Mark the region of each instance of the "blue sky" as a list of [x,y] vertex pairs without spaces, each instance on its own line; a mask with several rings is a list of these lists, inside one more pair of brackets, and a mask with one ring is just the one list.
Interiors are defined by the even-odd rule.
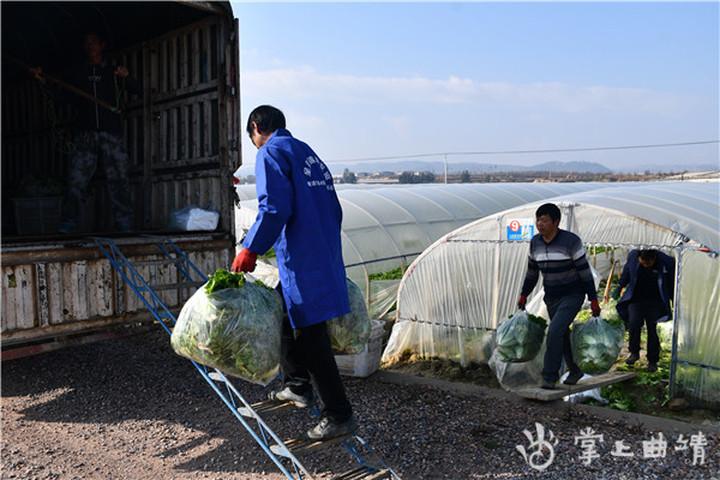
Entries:
[[[266,102],[284,110],[292,134],[308,142],[331,167],[333,161],[364,157],[467,150],[512,150],[679,142],[718,139],[718,3],[348,3],[234,3],[233,10],[240,23],[242,123],[253,107]],[[455,160],[526,165],[548,161],[598,161],[613,169],[629,165],[718,163],[718,145],[679,148],[544,155],[482,156]],[[246,165],[254,164],[255,148],[245,141],[243,156]]]

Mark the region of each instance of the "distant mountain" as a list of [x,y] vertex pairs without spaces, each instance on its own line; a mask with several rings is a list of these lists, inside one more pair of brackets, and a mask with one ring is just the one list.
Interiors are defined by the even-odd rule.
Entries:
[[[472,173],[483,173],[532,171],[553,172],[598,173],[611,173],[610,169],[601,164],[590,162],[547,162],[530,166],[526,166],[507,164],[494,164],[474,162],[460,162],[456,163],[448,163],[448,173],[459,173],[466,170]],[[328,166],[335,176],[341,174],[345,168],[355,172],[365,172],[369,173],[389,171],[393,172],[412,171],[428,171],[438,174],[444,173],[444,163],[435,161],[385,161],[354,163],[329,163]]]
[[649,164],[630,167],[626,167],[615,170],[624,173],[644,173],[645,171],[649,171],[653,173],[666,173],[675,172],[680,173],[684,171],[691,172],[720,171],[720,164],[689,164],[685,165],[681,164],[666,165],[660,164]]
[[613,173],[610,169],[601,164],[592,162],[547,162],[539,164],[526,168],[529,170],[560,172],[591,173]]

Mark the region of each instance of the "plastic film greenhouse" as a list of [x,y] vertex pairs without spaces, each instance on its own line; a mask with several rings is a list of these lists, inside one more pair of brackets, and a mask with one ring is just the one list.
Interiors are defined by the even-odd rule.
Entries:
[[[637,248],[655,248],[674,256],[677,264],[674,309],[670,342],[672,352],[670,372],[671,394],[682,394],[701,404],[720,405],[720,300],[720,205],[720,183],[657,183],[607,188],[559,196],[551,200],[562,208],[561,228],[575,232],[585,242],[589,257],[599,280],[618,273],[629,250]],[[538,381],[542,355],[527,364],[500,365],[493,355],[494,333],[500,322],[516,309],[516,302],[527,266],[528,247],[534,221],[534,212],[543,201],[537,201],[488,216],[445,235],[419,256],[406,272],[399,287],[396,323],[382,360],[391,363],[408,352],[427,358],[437,357],[453,359],[465,364],[471,362],[490,363],[504,387]],[[528,311],[543,315],[542,288],[539,284],[528,298]],[[518,238],[511,233],[519,228],[530,232]]]
[[[608,184],[578,183],[545,183],[523,184],[511,184],[423,185],[382,187],[358,185],[336,185],[343,212],[342,238],[344,259],[348,275],[364,291],[371,315],[377,319],[387,313],[395,303],[399,281],[406,266],[437,239],[455,229],[488,215],[520,205],[556,196],[606,187]],[[236,213],[236,230],[240,239],[257,217],[257,199],[240,201]],[[250,186],[243,186],[247,196]]]

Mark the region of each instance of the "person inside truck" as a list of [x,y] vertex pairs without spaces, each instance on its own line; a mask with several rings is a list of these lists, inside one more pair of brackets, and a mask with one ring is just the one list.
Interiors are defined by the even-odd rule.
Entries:
[[[97,169],[98,160],[102,162],[111,205],[114,224],[117,231],[126,232],[131,229],[133,221],[128,177],[129,159],[123,136],[123,127],[120,102],[124,91],[140,94],[140,84],[130,77],[126,66],[111,64],[104,55],[107,45],[106,41],[98,32],[89,32],[83,35],[83,46],[87,61],[69,69],[62,80],[86,93],[82,96],[70,91],[63,91],[62,99],[69,103],[77,115],[73,131],[73,140],[70,146],[70,166],[67,177],[67,186],[63,201],[62,219],[58,229],[59,233],[73,233],[78,230],[83,201],[90,183]],[[43,81],[43,72],[41,66],[29,70],[36,79]]]
[[357,424],[337,368],[326,325],[327,321],[350,312],[349,300],[341,244],[342,209],[335,191],[330,171],[307,144],[294,138],[287,129],[284,114],[274,106],[262,105],[251,111],[246,128],[252,142],[258,149],[256,160],[256,187],[259,204],[257,219],[242,242],[242,249],[233,261],[231,269],[236,272],[253,272],[257,257],[274,247],[277,257],[281,290],[287,314],[284,321],[281,369],[284,377],[282,386],[268,395],[271,400],[289,402],[300,408],[309,406],[313,399],[313,381],[324,407],[319,424],[307,432],[307,437],[314,440],[323,440],[349,434],[356,430]]

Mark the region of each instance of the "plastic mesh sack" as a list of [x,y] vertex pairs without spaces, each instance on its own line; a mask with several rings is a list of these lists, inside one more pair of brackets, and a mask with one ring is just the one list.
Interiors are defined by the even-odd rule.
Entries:
[[333,350],[336,354],[355,354],[363,351],[369,339],[372,326],[363,295],[359,287],[349,279],[346,279],[351,311],[347,314],[337,318],[333,319],[328,322],[328,330]]
[[525,362],[532,360],[540,350],[543,342],[547,323],[543,318],[529,314],[525,311],[519,311],[501,323],[497,330],[496,339],[496,351],[500,360],[504,362],[514,363]]
[[171,337],[171,346],[177,354],[251,382],[266,385],[276,377],[279,368],[283,311],[280,297],[275,291],[257,283],[241,282],[242,286],[238,288],[225,288],[208,293],[206,288],[208,284],[198,289],[182,308]]
[[576,318],[572,328],[571,339],[573,358],[576,363],[584,373],[597,374],[607,372],[617,360],[624,342],[624,329],[622,320],[618,319],[607,320],[599,317],[591,317],[586,320],[588,315],[587,311],[581,311]]

